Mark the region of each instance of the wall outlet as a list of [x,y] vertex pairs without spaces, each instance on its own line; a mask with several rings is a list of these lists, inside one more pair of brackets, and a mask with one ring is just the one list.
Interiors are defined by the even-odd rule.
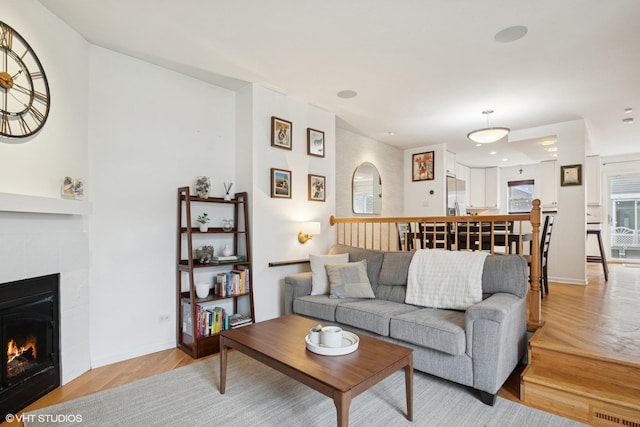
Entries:
[[428,201],[427,200],[423,200],[422,205],[424,207],[428,207],[429,205]]
[[170,316],[168,315],[170,314],[164,314],[159,316],[159,322],[165,322],[169,321]]

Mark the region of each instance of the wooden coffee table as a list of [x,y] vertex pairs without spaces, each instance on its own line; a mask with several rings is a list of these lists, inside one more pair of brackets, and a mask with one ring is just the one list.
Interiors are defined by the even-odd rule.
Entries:
[[220,335],[220,393],[225,394],[227,359],[228,348],[233,348],[333,399],[337,412],[337,426],[348,426],[350,402],[353,398],[398,370],[404,367],[407,410],[407,419],[413,421],[413,350],[408,348],[359,334],[359,348],[351,354],[336,356],[327,356],[316,354],[306,349],[305,337],[310,329],[319,322],[297,316],[289,315],[235,329],[223,331]]

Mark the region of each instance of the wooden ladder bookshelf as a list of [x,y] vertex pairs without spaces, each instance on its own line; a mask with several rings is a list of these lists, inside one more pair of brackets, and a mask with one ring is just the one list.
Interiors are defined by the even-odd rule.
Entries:
[[[213,319],[214,314],[211,308],[218,305],[225,306],[232,306],[231,313],[225,309],[226,314],[240,313],[252,320],[247,323],[253,323],[255,318],[253,292],[253,281],[251,263],[251,248],[248,206],[248,197],[246,192],[235,193],[234,198],[227,200],[213,197],[203,198],[192,196],[189,187],[179,187],[178,193],[176,276],[177,347],[193,357],[198,358],[219,352],[219,331],[209,327],[203,320],[209,316]],[[228,261],[212,261],[208,263],[202,263],[195,256],[194,240],[204,245],[214,245],[221,242],[228,244],[232,241],[233,252],[239,259]],[[225,230],[221,226],[209,227],[207,231],[201,231],[199,227],[194,225],[193,213],[196,209],[209,213],[226,214],[232,211],[233,219],[233,228]],[[217,290],[216,281],[218,274],[223,273],[241,276],[242,270],[247,278],[235,289],[223,296]],[[198,298],[196,294],[196,280],[214,285],[206,298]],[[221,330],[226,325],[222,319]],[[217,249],[215,255],[223,250]],[[199,277],[207,277],[206,281]]]

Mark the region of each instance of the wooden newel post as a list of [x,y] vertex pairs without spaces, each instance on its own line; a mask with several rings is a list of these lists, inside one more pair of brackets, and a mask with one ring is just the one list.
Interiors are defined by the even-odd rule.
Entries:
[[540,224],[541,212],[539,199],[533,199],[530,221],[532,226],[532,241],[530,275],[530,287],[528,297],[528,330],[535,330],[543,325],[541,310],[541,299],[540,278],[541,272],[540,255]]

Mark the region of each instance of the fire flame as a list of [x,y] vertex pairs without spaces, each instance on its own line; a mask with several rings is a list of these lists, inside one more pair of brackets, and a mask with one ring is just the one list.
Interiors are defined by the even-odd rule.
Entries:
[[36,338],[31,336],[27,338],[26,343],[22,346],[18,346],[14,340],[9,340],[8,344],[7,357],[8,357],[7,361],[8,363],[20,356],[25,352],[32,348],[32,355],[34,359],[37,357],[36,346]]

